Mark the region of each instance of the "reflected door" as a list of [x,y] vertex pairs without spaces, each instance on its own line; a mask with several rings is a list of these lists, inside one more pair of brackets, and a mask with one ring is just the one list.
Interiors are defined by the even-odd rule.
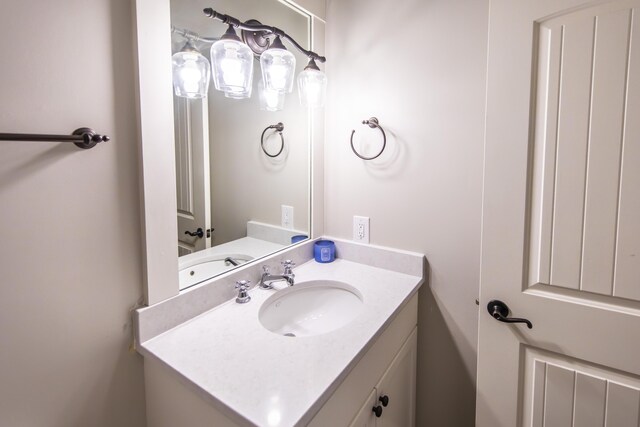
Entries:
[[[491,4],[480,311],[477,412],[477,426],[639,426],[640,401],[640,0],[589,1],[579,0],[545,0],[529,1],[495,0]],[[529,318],[534,327],[499,322],[486,311],[489,300],[502,300],[511,308],[513,317]]]
[[206,100],[181,98],[174,95],[175,134],[177,194],[178,250],[179,256],[185,255],[210,247],[211,232],[209,162],[208,108]]

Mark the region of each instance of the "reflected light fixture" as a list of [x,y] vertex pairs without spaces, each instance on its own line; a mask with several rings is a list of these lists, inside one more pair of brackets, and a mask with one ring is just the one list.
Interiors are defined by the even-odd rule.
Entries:
[[[210,8],[205,8],[204,13],[207,17],[218,20],[229,26],[226,33],[211,48],[211,65],[216,89],[224,91],[226,96],[233,98],[245,98],[251,96],[251,82],[253,69],[252,54],[260,57],[264,90],[261,90],[261,96],[273,96],[272,90],[282,94],[292,92],[296,61],[294,55],[286,49],[282,42],[284,38],[299,51],[309,58],[309,63],[298,79],[301,104],[313,109],[324,105],[327,79],[315,62],[325,63],[326,58],[304,48],[282,30],[253,20],[242,22],[231,16],[219,13]],[[235,28],[242,30],[243,44],[235,33]],[[275,36],[271,42],[270,36]]]
[[263,52],[260,56],[260,62],[265,89],[279,92],[288,93],[292,92],[296,63],[296,59],[294,55],[286,49],[281,40],[280,36],[276,36],[273,42],[268,49]]
[[210,67],[209,62],[193,45],[191,40],[187,40],[183,48],[172,56],[173,80],[174,91],[176,96],[194,99],[199,99],[207,96],[210,78]]
[[260,110],[273,111],[280,111],[284,109],[285,93],[281,91],[273,90],[265,88],[263,80],[258,81],[259,95]]

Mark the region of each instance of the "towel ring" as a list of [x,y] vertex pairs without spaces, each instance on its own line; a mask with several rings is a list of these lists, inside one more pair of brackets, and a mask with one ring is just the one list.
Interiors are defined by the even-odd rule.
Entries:
[[381,155],[385,149],[386,145],[386,135],[384,129],[379,125],[379,121],[376,117],[372,117],[368,120],[363,120],[362,124],[368,125],[371,128],[377,128],[381,131],[383,138],[383,142],[381,150],[375,155],[370,157],[365,157],[358,153],[354,146],[353,140],[353,136],[356,130],[352,130],[350,141],[351,147],[355,155],[364,160],[371,160],[375,159]]
[[[261,147],[263,152],[268,156],[272,158],[279,156],[282,152],[284,148],[284,138],[282,132],[284,128],[284,124],[280,122],[276,124],[266,127],[263,131],[261,137]],[[265,149],[264,144],[264,137],[267,130],[274,129],[279,133],[281,140],[281,145],[279,151],[275,154],[271,154]]]

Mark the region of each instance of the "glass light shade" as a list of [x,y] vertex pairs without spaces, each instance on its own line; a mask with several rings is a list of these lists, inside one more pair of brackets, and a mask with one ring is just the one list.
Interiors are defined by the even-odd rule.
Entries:
[[173,78],[174,91],[176,96],[195,99],[206,98],[210,79],[210,68],[209,61],[199,52],[188,43],[187,43],[183,49],[172,56]]
[[278,47],[272,47],[263,52],[260,57],[260,62],[264,84],[266,89],[289,93],[292,91],[295,71],[296,61],[295,56],[284,48],[277,37],[273,44],[275,46],[282,46],[282,48]]
[[211,47],[211,56],[214,86],[218,90],[224,92],[226,97],[238,99],[247,98],[251,97],[253,73],[253,54],[247,45],[239,41],[231,39],[222,39],[215,42]]
[[261,79],[258,83],[259,93],[260,109],[267,111],[280,111],[284,109],[285,93],[278,91],[266,89],[264,86],[264,82]]
[[298,86],[300,101],[302,106],[310,108],[316,108],[323,107],[325,102],[326,94],[327,79],[325,74],[319,70],[307,67],[304,71],[299,74],[298,79]]

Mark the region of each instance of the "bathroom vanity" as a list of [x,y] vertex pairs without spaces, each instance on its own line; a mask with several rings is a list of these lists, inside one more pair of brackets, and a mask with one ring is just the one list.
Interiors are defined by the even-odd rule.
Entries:
[[[173,190],[177,183],[191,183],[191,178],[180,175],[196,163],[201,166],[211,157],[181,147],[185,129],[198,130],[187,135],[207,135],[207,117],[214,126],[216,136],[229,144],[211,144],[214,149],[228,149],[212,157],[223,165],[211,169],[212,181],[233,197],[215,202],[218,212],[239,203],[230,213],[234,223],[216,220],[216,245],[244,239],[243,233],[231,235],[241,221],[257,221],[305,230],[301,234],[315,238],[323,235],[324,178],[323,173],[324,109],[303,110],[258,121],[258,96],[241,104],[225,98],[220,106],[212,101],[224,95],[210,90],[208,102],[189,100],[188,107],[200,124],[180,121],[180,104],[175,111],[171,93],[173,36],[196,32],[201,43],[224,32],[202,12],[211,5],[204,1],[183,2],[189,7],[179,12],[169,0],[135,0],[139,104],[144,200],[143,208],[145,269],[144,300],[149,306],[135,312],[137,350],[144,356],[148,427],[179,426],[373,426],[414,425],[417,307],[417,292],[423,281],[426,260],[423,255],[333,239],[336,243],[336,261],[322,265],[313,260],[313,240],[291,245],[291,235],[281,246],[264,248],[256,253],[237,247],[198,249],[197,244],[212,231],[207,221],[176,227],[176,215],[185,217],[185,206],[197,206],[187,196],[194,192],[186,185],[176,194]],[[324,52],[325,0],[218,1],[216,6],[245,20],[254,19],[289,30],[303,46]],[[264,125],[278,117],[285,121],[286,155],[275,159],[264,150]],[[280,283],[281,289],[256,289],[265,265],[277,276],[285,259],[294,261],[295,286]],[[236,281],[251,280],[248,303],[236,303]],[[202,192],[203,199],[219,197],[222,191]],[[189,279],[183,287],[178,281],[179,272]],[[176,238],[187,236],[192,248],[179,239],[178,251]],[[223,120],[223,126],[215,125],[214,120]],[[218,176],[228,170],[232,175]]]
[[[333,263],[321,264],[312,260],[313,242],[305,242],[265,259],[263,263],[249,265],[184,291],[178,296],[136,312],[139,350],[145,357],[145,376],[148,426],[355,426],[414,425],[417,324],[417,291],[423,281],[424,255],[393,250],[334,239],[338,256]],[[243,279],[258,283],[262,264],[275,270],[282,259],[294,260],[295,285],[289,288],[285,282],[276,282],[272,290],[254,287],[248,292],[252,300],[244,304],[235,303],[234,283]],[[280,319],[283,327],[275,327],[269,311],[285,307]],[[316,307],[326,301],[334,305],[334,294],[340,310],[330,313]],[[286,333],[291,328],[303,323],[294,333]],[[304,293],[318,293],[305,301]],[[286,309],[289,296],[295,303]],[[287,327],[288,315],[296,316]],[[309,306],[309,317],[301,316]],[[349,297],[340,301],[346,291]]]

